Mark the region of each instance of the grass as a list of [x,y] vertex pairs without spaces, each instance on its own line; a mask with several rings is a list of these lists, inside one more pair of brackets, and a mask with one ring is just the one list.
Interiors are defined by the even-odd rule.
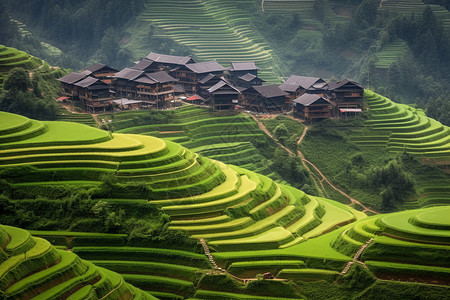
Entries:
[[[261,69],[260,74],[263,79],[269,82],[280,82],[278,66],[273,62],[274,54],[268,48],[261,36],[250,30],[250,22],[247,9],[253,9],[253,2],[234,2],[227,5],[217,1],[199,2],[156,1],[146,7],[144,11],[138,18],[138,26],[128,29],[133,41],[128,48],[140,56],[147,55],[141,49],[144,42],[140,27],[151,23],[158,28],[156,37],[162,36],[171,38],[182,45],[189,47],[199,61],[204,61],[216,59],[223,64],[228,64],[233,61],[255,61]],[[183,13],[188,10],[190,14]],[[141,41],[139,46],[137,40]]]
[[327,270],[319,269],[310,269],[306,268],[304,269],[284,269],[279,272],[276,277],[282,279],[298,280],[305,281],[311,281],[320,280],[333,281],[339,276],[339,272]]

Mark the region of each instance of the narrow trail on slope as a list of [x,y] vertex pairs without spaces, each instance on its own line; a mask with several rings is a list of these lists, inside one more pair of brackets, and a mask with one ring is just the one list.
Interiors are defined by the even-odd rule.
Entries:
[[217,266],[217,265],[212,255],[211,254],[208,246],[203,238],[199,239],[203,247],[204,251],[208,258],[214,269],[219,270],[221,269]]
[[[334,185],[312,162],[308,161],[300,150],[297,150],[299,156],[301,157],[302,161],[308,164],[313,168],[315,169],[317,173],[321,176],[323,180],[335,190],[347,198],[351,201],[351,204],[356,204],[362,207],[363,211],[361,212],[366,212],[368,211],[374,213],[372,214],[377,214],[379,213],[369,208],[364,205],[359,201],[350,196],[346,193]],[[305,125],[305,127],[302,134],[297,142],[297,145],[300,145],[301,142],[306,135],[307,132],[309,127]],[[308,169],[305,163],[305,167]]]
[[265,126],[258,118],[253,115],[250,116],[257,122],[257,123],[261,130],[262,130],[273,140],[274,140],[277,145],[289,153],[289,155],[294,156],[296,155],[289,149],[283,145],[269,132]]
[[346,266],[341,272],[341,275],[345,275],[353,264],[355,262],[360,264],[365,267],[366,267],[365,263],[359,260],[359,258],[367,247],[374,239],[375,238],[370,238],[366,243],[361,246],[361,247],[354,256],[352,261],[349,261]]

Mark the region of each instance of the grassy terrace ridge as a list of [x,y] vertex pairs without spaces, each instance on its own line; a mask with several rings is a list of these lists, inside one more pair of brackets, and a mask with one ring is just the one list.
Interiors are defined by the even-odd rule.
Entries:
[[[273,173],[268,162],[256,145],[264,141],[265,137],[263,133],[251,117],[241,114],[233,116],[214,116],[211,112],[204,108],[197,107],[193,105],[185,105],[174,110],[172,119],[170,123],[144,125],[134,126],[131,122],[132,118],[145,115],[145,112],[127,112],[112,114],[101,115],[100,117],[108,120],[113,120],[112,124],[118,128],[116,132],[148,135],[179,143],[192,151],[207,157],[230,164],[241,166],[264,175],[268,175]],[[273,178],[278,179],[278,175],[274,174]],[[122,126],[126,124],[130,124],[127,126]]]
[[199,62],[217,59],[219,63],[227,65],[231,62],[242,61],[254,61],[261,68],[259,76],[268,82],[277,83],[281,82],[281,72],[276,62],[278,58],[269,48],[262,37],[251,30],[249,16],[251,10],[256,9],[254,1],[250,0],[241,1],[231,0],[226,2],[214,0],[202,1],[197,0],[183,1],[167,1],[154,0],[146,2],[146,8],[137,19],[136,28],[130,28],[131,41],[127,47],[138,56],[142,57],[148,54],[142,47],[145,42],[145,36],[141,34],[142,29],[150,24],[157,27],[160,32],[157,36],[171,39],[189,48]]
[[[415,264],[421,264],[433,266],[450,266],[450,258],[449,254],[450,246],[450,238],[447,226],[448,222],[446,218],[439,218],[439,211],[448,211],[448,205],[443,207],[425,208],[400,212],[384,215],[376,216],[366,219],[360,220],[341,233],[333,243],[333,247],[339,251],[348,255],[355,252],[366,242],[371,238],[375,239],[364,252],[362,256],[362,260],[395,261],[400,263]],[[432,228],[428,228],[426,224],[416,221],[417,219],[429,217],[434,219],[435,213],[437,217],[435,220]]]
[[91,299],[131,299],[135,291],[140,292],[142,297],[134,299],[157,299],[152,296],[141,292],[125,283],[119,275],[110,271],[98,268],[89,262],[81,260],[77,255],[65,251],[57,250],[45,240],[32,237],[27,231],[13,227],[0,225],[0,233],[8,235],[9,239],[4,249],[0,250],[0,293],[6,299],[36,299],[65,298],[74,293],[82,294],[81,290],[89,292]]
[[361,147],[383,147],[392,152],[401,152],[405,151],[417,158],[421,159],[425,162],[443,164],[450,162],[450,128],[433,119],[427,117],[421,109],[416,109],[406,105],[396,103],[387,98],[373,92],[369,90],[365,90],[365,100],[369,108],[369,118],[365,123],[365,128],[355,133],[350,139]]

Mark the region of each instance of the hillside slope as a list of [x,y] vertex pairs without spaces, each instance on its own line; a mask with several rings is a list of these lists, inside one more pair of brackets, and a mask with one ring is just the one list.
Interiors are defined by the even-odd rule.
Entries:
[[[239,1],[229,1],[225,2],[213,0],[205,1],[196,0],[182,1],[165,1],[151,0],[146,2],[145,11],[138,17],[135,27],[128,29],[131,35],[131,40],[127,48],[138,56],[144,57],[150,51],[143,46],[148,44],[148,26],[155,26],[160,30],[162,38],[171,38],[175,41],[188,47],[198,61],[217,60],[220,64],[228,65],[232,62],[245,61],[254,61],[260,69],[260,77],[270,83],[279,83],[282,74],[277,64],[279,63],[277,57],[264,41],[264,39],[250,28],[251,10],[256,9],[253,0]],[[154,38],[159,37],[155,34]]]
[[43,239],[30,236],[27,231],[14,227],[0,225],[0,296],[4,299],[112,299],[158,299],[126,283],[120,275],[103,268],[98,267],[87,261],[82,260],[76,255],[68,251],[58,250],[47,241]]

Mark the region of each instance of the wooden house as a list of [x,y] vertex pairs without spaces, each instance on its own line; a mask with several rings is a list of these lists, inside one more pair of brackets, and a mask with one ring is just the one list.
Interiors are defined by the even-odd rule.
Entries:
[[84,79],[89,76],[90,72],[88,71],[84,71],[82,72],[72,72],[56,80],[60,81],[61,87],[61,91],[62,97],[66,97],[71,100],[77,100],[79,99],[79,95],[78,91],[79,87],[74,84]]
[[210,73],[216,75],[221,76],[226,69],[222,66],[216,61],[209,61],[207,62],[195,63],[191,63],[187,64],[176,69],[173,73],[175,78],[179,80],[179,84],[183,85],[185,90],[186,94],[195,94],[200,89],[199,85],[201,84],[198,82]]
[[278,85],[272,84],[273,85],[255,86],[250,88],[243,91],[243,105],[245,109],[260,112],[280,112],[285,111],[290,109],[290,100],[286,97],[287,93],[280,89]]
[[135,82],[136,86],[137,99],[141,100],[145,102],[153,105],[157,108],[170,107],[170,101],[175,100],[174,93],[174,84],[177,80],[169,75],[168,73],[163,71],[151,73],[144,73],[138,77],[133,80]]
[[112,83],[115,93],[115,98],[137,99],[137,86],[134,80],[139,77],[145,73],[144,71],[130,68],[124,68],[113,76],[113,83]]
[[112,84],[112,76],[113,76],[119,71],[104,64],[98,63],[97,63],[86,68],[86,71],[92,72],[89,75],[97,78],[108,84]]
[[304,119],[319,119],[332,118],[334,111],[334,106],[329,100],[322,96],[314,94],[304,94],[294,100],[293,103],[294,117]]
[[338,110],[345,109],[361,109],[363,104],[363,98],[364,88],[357,83],[348,79],[344,79],[344,80],[337,82],[330,83],[328,90],[331,100]]
[[84,108],[91,113],[95,113],[101,111],[105,111],[108,109],[112,108],[112,99],[110,91],[110,86],[106,83],[99,79],[91,76],[88,76],[82,80],[75,83],[78,88],[79,98],[82,103]]
[[322,94],[320,95],[326,94],[327,84],[322,78],[316,77],[299,76],[295,75],[291,75],[284,83],[280,85],[280,88],[287,93],[289,98],[293,100],[297,98],[305,93],[314,94]]
[[257,76],[259,68],[257,67],[253,61],[250,61],[246,62],[232,62],[228,70],[232,79],[237,79],[237,78],[245,75],[248,73]]
[[234,80],[234,83],[239,86],[246,88],[249,88],[253,86],[261,86],[265,81],[257,76],[253,74],[249,73],[245,73],[247,74],[241,76]]
[[208,73],[207,75],[198,81],[198,86],[197,93],[203,97],[206,98],[210,95],[209,94],[208,89],[210,88],[222,80],[220,76],[212,74],[213,73]]
[[215,85],[208,89],[209,97],[208,101],[213,108],[219,110],[225,110],[236,109],[240,104],[240,98],[241,92],[238,88],[234,87],[231,83],[225,80],[221,80],[221,81],[215,84]]

